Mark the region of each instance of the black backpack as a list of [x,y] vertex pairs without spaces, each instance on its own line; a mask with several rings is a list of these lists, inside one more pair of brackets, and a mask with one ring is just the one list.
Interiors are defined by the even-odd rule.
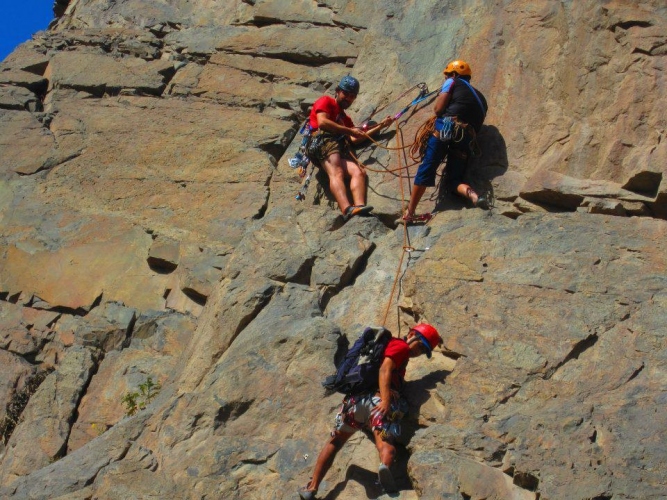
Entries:
[[327,389],[349,395],[354,395],[378,389],[379,370],[385,349],[392,336],[390,331],[382,327],[367,327],[349,350],[337,369],[336,373],[326,378],[321,384]]

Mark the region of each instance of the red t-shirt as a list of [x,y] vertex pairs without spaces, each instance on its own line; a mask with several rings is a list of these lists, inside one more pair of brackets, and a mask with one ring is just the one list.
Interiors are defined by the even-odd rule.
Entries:
[[407,342],[399,338],[392,338],[387,345],[384,352],[383,359],[387,357],[391,358],[394,362],[396,367],[392,374],[392,388],[396,389],[400,389],[404,379],[407,365],[410,355],[410,349]]
[[354,127],[353,121],[351,119],[340,107],[334,98],[329,96],[324,96],[316,100],[312,108],[309,119],[309,123],[312,130],[317,130],[319,127],[317,117],[317,112],[325,112],[331,120],[350,128]]

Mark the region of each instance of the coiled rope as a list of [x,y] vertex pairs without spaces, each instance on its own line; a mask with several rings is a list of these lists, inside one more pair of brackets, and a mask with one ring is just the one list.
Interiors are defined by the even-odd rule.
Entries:
[[351,150],[350,152],[354,159],[359,165],[362,170],[366,170],[378,173],[389,173],[400,172],[420,163],[425,151],[428,140],[435,130],[435,123],[436,117],[434,116],[425,121],[416,132],[414,140],[412,144],[406,146],[402,145],[402,129],[397,120],[396,125],[396,135],[397,147],[389,147],[377,141],[370,136],[366,134],[366,138],[373,144],[382,149],[389,151],[396,151],[403,152],[408,149],[412,162],[404,166],[398,161],[399,166],[394,169],[374,169],[362,163],[356,155]]

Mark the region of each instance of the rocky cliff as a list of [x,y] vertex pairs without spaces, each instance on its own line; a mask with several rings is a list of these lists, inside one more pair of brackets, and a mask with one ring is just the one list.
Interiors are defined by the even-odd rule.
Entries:
[[[404,499],[663,499],[667,482],[667,349],[667,165],[666,116],[667,8],[659,0],[494,2],[363,0],[201,0],[57,0],[55,21],[0,63],[0,432],[0,495],[4,498],[294,498],[296,488],[306,483],[341,397],[324,393],[319,381],[334,369],[334,361],[365,325],[384,323],[398,336],[416,321],[429,321],[439,328],[445,343],[431,360],[415,359],[408,368],[410,410],[394,470]],[[287,162],[301,140],[297,132],[312,102],[349,72],[363,85],[351,113],[356,121],[397,113],[415,97],[418,82],[437,90],[445,63],[456,56],[467,60],[491,107],[480,140],[482,155],[470,166],[470,182],[493,199],[493,210],[484,213],[434,188],[420,205],[438,214],[427,226],[406,229],[395,222],[404,201],[415,165],[401,147],[411,144],[418,127],[432,114],[430,100],[413,107],[388,131],[359,152],[369,172],[369,198],[376,215],[343,223],[317,172],[303,202],[294,199],[302,181]],[[340,453],[319,494],[325,499],[377,498],[377,455],[371,442],[360,434]]]

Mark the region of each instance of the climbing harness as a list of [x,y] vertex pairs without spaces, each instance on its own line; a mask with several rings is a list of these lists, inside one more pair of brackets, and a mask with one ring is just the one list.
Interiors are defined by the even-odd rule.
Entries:
[[399,421],[409,412],[409,406],[406,400],[396,393],[393,396],[389,411],[386,415],[381,414],[374,408],[371,419],[371,426],[373,430],[379,430],[381,438],[385,441],[391,441],[401,436],[402,429]]
[[[358,430],[363,429],[368,424],[372,430],[380,430],[380,437],[386,441],[391,441],[401,436],[401,426],[399,422],[409,411],[409,403],[397,392],[392,390],[392,400],[389,411],[384,415],[378,412],[376,408],[381,401],[380,397],[372,393],[357,395],[348,395],[344,399],[335,418],[335,429],[340,429],[345,425]],[[370,415],[367,413],[370,408]],[[362,418],[363,421],[356,420]]]

